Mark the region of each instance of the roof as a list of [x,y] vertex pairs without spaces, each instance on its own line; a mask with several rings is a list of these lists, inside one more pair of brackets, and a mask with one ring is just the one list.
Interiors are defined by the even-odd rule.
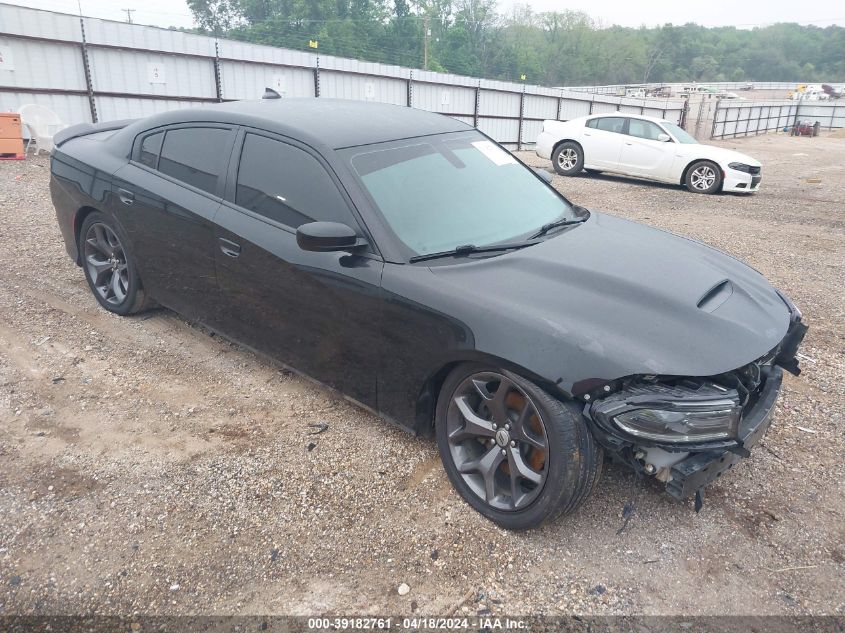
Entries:
[[621,117],[639,119],[649,121],[656,123],[664,123],[671,122],[664,118],[656,117],[645,115],[619,111],[611,112],[598,113],[584,116],[583,119],[589,119],[605,117]]
[[402,106],[360,101],[319,98],[285,98],[248,101],[236,101],[195,108],[172,111],[150,118],[148,122],[158,125],[184,121],[200,121],[221,122],[252,126],[301,140],[310,144],[319,144],[336,149],[440,133],[471,130],[471,126],[444,115]]

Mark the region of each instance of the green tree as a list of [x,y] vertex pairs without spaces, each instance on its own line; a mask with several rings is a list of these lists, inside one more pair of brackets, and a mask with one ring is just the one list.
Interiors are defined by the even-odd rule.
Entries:
[[502,15],[495,12],[495,0],[187,0],[200,32],[305,51],[310,40],[319,39],[319,52],[418,68],[422,66],[426,22],[429,26],[429,69],[469,75],[514,80],[525,74],[528,82],[551,85],[734,80],[823,81],[840,84],[845,78],[845,28],[834,26],[822,28],[786,23],[751,29],[729,27],[707,28],[694,24],[633,28],[600,25],[584,13],[570,10],[536,13],[529,6],[517,5]]

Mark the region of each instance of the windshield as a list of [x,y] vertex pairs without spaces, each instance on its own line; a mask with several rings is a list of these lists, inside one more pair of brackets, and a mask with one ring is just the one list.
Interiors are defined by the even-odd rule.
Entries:
[[671,134],[672,134],[679,143],[684,144],[697,144],[698,141],[675,123],[665,121],[661,121],[661,125]]
[[393,232],[414,254],[421,255],[449,250],[465,245],[484,246],[526,237],[547,223],[573,215],[566,201],[510,155],[480,134],[461,132],[357,148],[351,158],[352,166]]

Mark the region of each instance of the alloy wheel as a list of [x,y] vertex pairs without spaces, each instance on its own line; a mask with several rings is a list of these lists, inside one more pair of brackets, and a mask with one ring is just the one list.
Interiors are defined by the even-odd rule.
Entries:
[[696,189],[704,191],[710,188],[716,180],[716,174],[712,167],[708,165],[701,165],[692,172],[690,179],[692,186]]
[[576,165],[578,161],[578,155],[576,150],[570,147],[561,150],[558,156],[558,163],[561,168],[566,171],[573,169]]
[[112,228],[102,223],[93,223],[89,228],[85,236],[84,251],[84,259],[87,271],[93,287],[100,297],[105,301],[116,306],[122,304],[126,298],[129,287],[129,277],[125,251],[118,237]]
[[492,372],[484,372],[471,375],[462,382],[453,393],[446,418],[446,428],[450,454],[456,469],[471,491],[490,506],[499,510],[514,511],[523,509],[532,503],[541,492],[546,481],[548,469],[548,440],[542,417],[537,407],[520,387],[504,375]]

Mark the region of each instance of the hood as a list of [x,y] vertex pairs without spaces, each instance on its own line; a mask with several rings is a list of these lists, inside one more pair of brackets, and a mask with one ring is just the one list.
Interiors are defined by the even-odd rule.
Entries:
[[762,166],[759,161],[745,154],[730,149],[702,144],[691,144],[686,146],[691,158],[704,159],[710,159],[725,166],[732,162],[738,162],[757,167]]
[[636,374],[708,376],[736,369],[771,351],[786,334],[790,317],[786,304],[760,273],[733,257],[698,242],[594,211],[589,220],[534,246],[500,256],[470,262],[432,267],[431,272],[463,297],[464,315],[455,315],[472,325],[477,350],[510,359],[565,388],[586,379],[613,379]]

